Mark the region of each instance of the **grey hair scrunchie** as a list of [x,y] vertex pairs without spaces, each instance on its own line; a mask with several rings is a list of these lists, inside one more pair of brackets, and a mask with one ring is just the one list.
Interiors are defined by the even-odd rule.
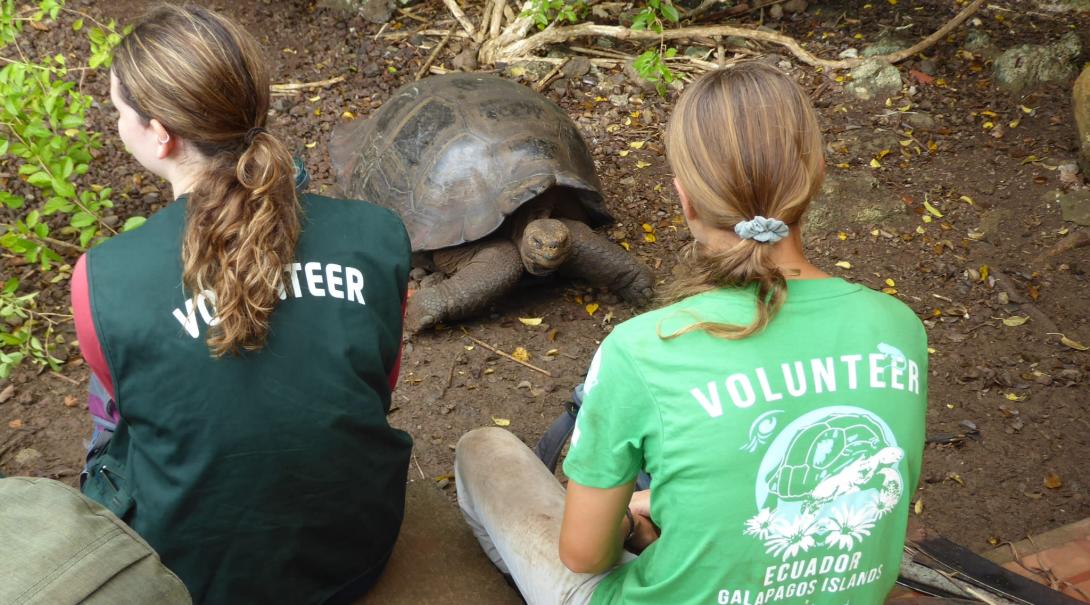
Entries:
[[742,221],[735,225],[734,230],[737,235],[743,239],[752,239],[761,243],[774,243],[786,237],[789,232],[788,226],[781,220],[756,216],[752,220]]

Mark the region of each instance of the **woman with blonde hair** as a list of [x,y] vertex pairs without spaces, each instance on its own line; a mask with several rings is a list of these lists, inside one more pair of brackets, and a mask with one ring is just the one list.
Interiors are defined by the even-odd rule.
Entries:
[[[927,350],[923,325],[909,308],[894,298],[828,275],[805,259],[800,230],[806,207],[820,188],[824,172],[820,127],[808,97],[792,79],[765,63],[746,62],[708,74],[688,87],[673,112],[667,134],[667,151],[683,213],[695,241],[683,275],[671,285],[671,303],[615,327],[593,358],[564,470],[569,479],[566,491],[516,438],[499,429],[479,429],[459,442],[456,464],[459,499],[465,516],[494,562],[511,575],[530,603],[737,604],[883,602],[898,574],[910,496],[920,476],[926,402]],[[651,476],[650,490],[633,492],[641,469]]]
[[404,480],[412,440],[388,425],[386,417],[397,372],[410,249],[404,227],[393,213],[364,202],[296,193],[291,156],[282,141],[266,128],[270,79],[257,42],[238,25],[203,7],[161,6],[142,18],[114,52],[110,90],[122,143],[146,169],[170,182],[175,198],[140,227],[89,251],[79,262],[73,280],[73,302],[81,348],[93,373],[91,407],[97,425],[81,490],[117,514],[157,550],[165,564],[181,577],[197,603],[343,603],[365,592],[377,579],[393,547],[403,514]]

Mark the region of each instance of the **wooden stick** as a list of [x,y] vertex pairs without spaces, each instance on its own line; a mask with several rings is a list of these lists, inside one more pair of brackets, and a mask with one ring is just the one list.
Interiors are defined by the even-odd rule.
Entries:
[[557,64],[540,80],[531,87],[534,91],[539,92],[544,89],[551,79],[567,64],[571,57],[565,57],[562,62]]
[[435,46],[425,62],[417,72],[415,76],[415,80],[419,80],[423,77],[425,73],[429,73],[430,68],[436,59],[440,51],[444,48],[455,30],[456,29],[452,27],[448,32]]
[[444,0],[444,3],[455,19],[459,22],[470,38],[476,38],[475,26],[470,22],[464,12],[458,4],[456,0]]
[[66,381],[74,385],[80,386],[80,382],[67,376],[51,370],[51,375]]
[[504,10],[507,7],[506,0],[496,0],[492,10],[491,19],[491,23],[489,29],[489,37],[492,38],[499,36],[501,30]]
[[[390,39],[395,39],[418,35],[429,36],[437,36],[441,37],[447,35],[448,30],[427,29],[418,31],[402,31],[388,32],[382,35],[383,38]],[[464,38],[470,37],[463,31],[459,30],[454,32],[453,37]]]
[[490,23],[494,5],[497,0],[486,0],[485,4],[481,12],[481,16],[480,23],[477,28],[477,34],[475,40],[478,44],[482,43],[484,39],[488,35],[490,28]]
[[324,88],[345,81],[345,76],[338,76],[325,80],[303,83],[292,83],[274,84],[270,85],[271,94],[290,94],[294,92],[316,88]]
[[510,360],[550,377],[554,376],[549,371],[542,369],[527,362],[518,359],[486,343],[467,334],[464,334],[466,338],[496,354],[500,355]]
[[[703,26],[664,30],[661,34],[650,30],[633,30],[625,27],[583,23],[572,26],[550,28],[529,37],[506,43],[517,31],[515,23],[498,38],[486,42],[481,48],[480,61],[487,64],[507,60],[511,57],[528,55],[544,46],[582,37],[603,36],[626,40],[658,41],[691,38],[697,36],[735,36],[777,44],[783,46],[804,63],[829,69],[842,69],[854,67],[862,63],[865,59],[828,60],[820,58],[806,50],[794,38],[778,33],[728,26]],[[872,58],[896,63],[923,51],[944,37],[979,9],[985,0],[974,0],[938,30],[909,49]],[[526,29],[530,26],[527,20]]]

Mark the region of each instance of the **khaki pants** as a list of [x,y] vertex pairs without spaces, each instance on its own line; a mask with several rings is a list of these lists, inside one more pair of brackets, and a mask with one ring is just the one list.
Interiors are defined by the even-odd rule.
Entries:
[[[459,505],[467,521],[488,557],[504,573],[510,574],[529,605],[581,605],[589,602],[598,583],[608,574],[577,574],[567,569],[559,559],[558,546],[565,496],[564,488],[525,444],[507,430],[491,427],[471,431],[460,439],[456,450],[455,471]],[[625,552],[620,563],[631,561],[636,556]]]

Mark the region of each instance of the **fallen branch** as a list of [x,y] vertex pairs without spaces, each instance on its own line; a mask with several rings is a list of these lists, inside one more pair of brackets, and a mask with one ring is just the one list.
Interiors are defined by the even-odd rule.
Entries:
[[467,334],[465,334],[466,338],[490,351],[522,365],[550,377],[554,376],[549,371],[542,369],[527,362],[518,359],[486,343]]
[[476,30],[473,24],[469,20],[457,2],[457,0],[444,0],[444,3],[455,19],[459,22],[470,38],[476,38]]
[[542,78],[532,86],[532,89],[537,92],[541,92],[548,84],[555,75],[560,72],[570,59],[570,57],[567,57],[557,64]]
[[325,80],[303,83],[292,83],[274,84],[270,85],[270,89],[273,94],[283,95],[295,92],[317,88],[324,88],[345,81],[345,76],[338,76]]
[[415,76],[415,80],[420,80],[428,72],[441,50],[445,47],[455,30],[456,29],[452,27],[448,32],[435,46],[427,58],[425,62],[417,72]]
[[[799,60],[809,65],[832,69],[854,68],[866,59],[827,60],[810,53],[793,38],[779,33],[761,31],[731,26],[699,26],[665,30],[661,33],[649,30],[634,30],[626,27],[584,23],[571,26],[550,28],[526,38],[521,38],[529,28],[529,20],[521,17],[498,37],[488,41],[481,48],[479,60],[482,64],[490,64],[501,61],[510,61],[512,57],[528,55],[545,46],[583,37],[604,36],[622,40],[653,41],[684,39],[702,36],[712,37],[723,36],[734,36],[776,44],[785,47]],[[974,0],[953,18],[935,32],[910,48],[890,54],[874,57],[874,59],[896,63],[923,51],[944,37],[979,9],[985,0]]]
[[1070,233],[1051,248],[1038,257],[1037,262],[1041,262],[1047,259],[1067,252],[1080,247],[1090,245],[1090,231],[1077,231],[1079,232]]

